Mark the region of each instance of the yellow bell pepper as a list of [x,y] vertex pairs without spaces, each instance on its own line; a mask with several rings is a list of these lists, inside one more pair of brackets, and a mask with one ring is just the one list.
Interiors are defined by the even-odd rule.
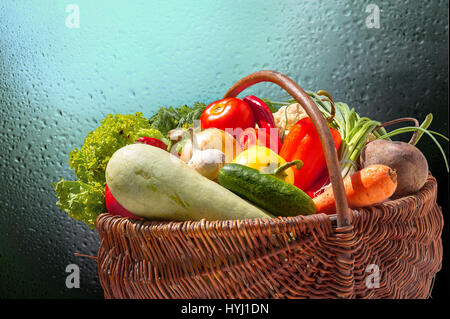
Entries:
[[[244,165],[258,170],[263,173],[269,174],[273,174],[278,168],[287,162],[280,156],[270,149],[263,146],[253,146],[242,152],[236,157],[234,158],[233,163]],[[292,166],[283,171],[283,175],[278,175],[277,177],[291,184],[294,184],[294,172]]]

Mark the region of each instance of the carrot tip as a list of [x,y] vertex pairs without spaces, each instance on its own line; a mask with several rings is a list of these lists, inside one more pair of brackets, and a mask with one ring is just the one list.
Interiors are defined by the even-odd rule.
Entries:
[[397,174],[395,169],[393,169],[389,168],[388,173],[389,176],[392,181],[392,182],[397,183]]

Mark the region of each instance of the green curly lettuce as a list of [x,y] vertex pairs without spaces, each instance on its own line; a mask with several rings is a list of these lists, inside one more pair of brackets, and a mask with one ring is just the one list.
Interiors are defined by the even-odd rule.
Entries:
[[143,117],[143,113],[139,113],[125,115],[119,114],[114,115],[108,114],[106,118],[102,120],[101,125],[93,131],[88,134],[81,149],[76,148],[69,154],[69,165],[75,172],[76,177],[84,183],[98,182],[105,185],[105,171],[107,163],[114,152],[122,147],[135,142],[139,137],[137,133],[143,129],[152,130],[154,135],[162,136],[160,132],[152,128],[147,119]]
[[62,179],[56,183],[52,183],[58,198],[56,205],[62,210],[66,212],[72,218],[85,222],[90,228],[94,228],[94,223],[97,216],[101,213],[106,211],[106,207],[104,195],[104,187],[99,183],[92,183],[90,184],[79,181],[70,181]]
[[148,120],[144,118],[142,113],[138,112],[130,115],[115,114],[117,115],[108,114],[106,118],[102,120],[101,125],[87,135],[81,148],[76,148],[70,152],[69,159],[70,168],[74,170],[78,181],[69,181],[62,179],[57,182],[52,184],[55,190],[58,199],[57,206],[70,215],[74,219],[83,221],[92,228],[96,217],[101,213],[106,211],[104,196],[104,189],[106,185],[105,174],[106,166],[111,156],[119,149],[127,145],[135,142],[140,136],[147,136],[157,138],[166,142],[167,140],[159,130],[152,128]]

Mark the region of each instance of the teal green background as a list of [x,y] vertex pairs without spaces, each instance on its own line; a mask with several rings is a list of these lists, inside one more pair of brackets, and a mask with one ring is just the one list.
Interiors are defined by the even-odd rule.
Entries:
[[[0,298],[99,298],[103,296],[93,260],[74,256],[75,251],[95,256],[99,244],[97,233],[70,218],[55,206],[56,199],[50,183],[61,178],[75,178],[68,165],[68,154],[75,147],[80,147],[86,134],[95,128],[108,113],[133,113],[139,110],[149,117],[159,106],[191,105],[196,101],[208,103],[220,98],[235,81],[254,71],[270,69],[285,73],[307,90],[325,89],[338,101],[344,101],[363,115],[382,121],[404,116],[416,117],[421,121],[430,111],[436,116],[431,128],[448,136],[448,1],[255,1],[102,1],[0,0],[0,181]],[[447,173],[437,149],[425,135],[418,146],[427,155],[432,173],[438,177],[440,187],[438,201],[447,212]],[[272,84],[263,83],[245,92],[277,100],[286,98],[285,93]],[[66,266],[72,262],[80,266],[81,284],[80,289],[66,289]],[[76,3],[80,10],[80,29],[66,28],[66,4]],[[380,6],[380,29],[366,28],[366,6],[371,3]],[[445,287],[447,273],[444,269],[437,277],[433,296],[438,296]],[[447,153],[449,144],[443,143]]]

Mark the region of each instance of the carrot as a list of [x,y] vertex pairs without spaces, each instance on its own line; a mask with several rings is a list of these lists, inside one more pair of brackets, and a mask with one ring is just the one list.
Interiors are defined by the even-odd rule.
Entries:
[[[369,206],[387,199],[393,194],[397,186],[397,176],[396,171],[387,166],[378,164],[374,165],[371,165],[345,178],[343,182],[349,207],[354,209],[361,207]],[[334,194],[331,185],[324,190],[324,192],[313,199],[316,206],[316,213],[334,214],[336,212]]]

